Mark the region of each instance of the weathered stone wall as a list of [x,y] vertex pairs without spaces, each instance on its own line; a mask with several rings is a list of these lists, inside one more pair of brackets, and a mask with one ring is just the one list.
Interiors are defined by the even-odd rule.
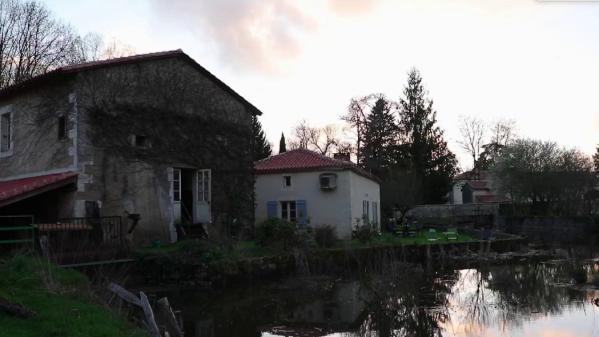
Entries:
[[553,244],[583,244],[596,243],[599,238],[599,219],[588,218],[544,217],[498,217],[497,222],[497,228],[508,233],[526,236],[529,240],[540,243]]
[[[103,215],[125,215],[125,211],[140,214],[142,219],[132,239],[143,242],[158,239],[169,242],[172,223],[172,202],[168,172],[168,167],[185,167],[201,169],[212,169],[212,210],[216,223],[215,228],[227,226],[232,218],[239,227],[253,224],[253,191],[252,156],[250,150],[239,155],[232,150],[250,147],[251,112],[245,104],[181,57],[114,66],[86,71],[43,86],[37,86],[0,102],[0,109],[10,109],[13,113],[14,147],[11,153],[0,156],[0,179],[12,179],[25,175],[34,175],[70,170],[79,172],[77,191],[67,198],[68,205],[61,206],[61,217],[86,216],[85,201],[97,201]],[[245,134],[224,128],[218,138],[212,137],[211,144],[198,151],[196,139],[202,135],[200,130],[190,130],[187,124],[198,123],[199,117],[246,131]],[[136,134],[149,136],[149,142],[164,145],[143,149],[133,148],[130,136]],[[68,137],[58,141],[57,131],[58,118],[62,114],[68,117]],[[113,120],[114,124],[101,124],[99,115],[104,115],[104,121]],[[231,195],[246,196],[237,201]],[[203,125],[204,131],[213,125]],[[152,135],[159,135],[160,139],[152,139]],[[177,146],[163,146],[170,142]],[[173,125],[183,126],[173,129]]]
[[[78,196],[83,200],[99,200],[102,204],[102,213],[106,215],[122,215],[126,212],[141,214],[141,220],[133,236],[134,241],[146,243],[151,240],[170,241],[173,230],[172,199],[169,193],[168,167],[182,167],[212,170],[212,192],[211,209],[215,223],[213,227],[226,227],[233,217],[238,226],[246,226],[253,223],[253,182],[251,152],[247,151],[242,155],[227,158],[227,153],[234,153],[232,147],[241,148],[240,143],[250,145],[250,139],[237,139],[242,136],[225,129],[213,143],[220,143],[220,147],[204,146],[199,150],[194,139],[200,136],[201,130],[188,129],[184,125],[197,122],[197,118],[222,121],[234,127],[250,131],[251,113],[244,105],[185,61],[178,59],[170,59],[113,67],[81,74],[78,80],[77,105],[80,116],[80,164],[82,175],[86,181],[84,191]],[[134,149],[130,138],[134,133],[147,136],[150,146],[145,149]],[[233,208],[234,199],[231,194],[249,197]],[[99,118],[100,113],[108,115],[108,122]]]
[[[73,169],[75,157],[74,144],[76,135],[74,131],[74,118],[69,99],[72,87],[70,82],[60,82],[51,84],[23,94],[6,99],[0,102],[0,113],[11,112],[12,124],[12,147],[10,151],[0,154],[0,179],[13,179],[18,177],[36,175],[45,172],[49,173]],[[61,114],[68,118],[67,137],[63,139],[58,139],[58,118]]]
[[419,205],[407,211],[404,218],[418,220],[420,223],[443,226],[465,224],[474,224],[482,226],[494,225],[496,221],[496,217],[499,211],[499,204],[456,204],[454,205]]

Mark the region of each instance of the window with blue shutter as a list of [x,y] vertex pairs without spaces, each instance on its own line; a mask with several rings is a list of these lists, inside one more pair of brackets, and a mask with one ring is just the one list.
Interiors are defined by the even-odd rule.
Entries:
[[277,202],[275,201],[268,201],[267,204],[267,217],[270,218],[275,218],[278,216],[277,209]]
[[301,225],[307,225],[307,221],[308,217],[307,212],[306,201],[304,200],[298,200],[296,201],[297,215],[297,223]]

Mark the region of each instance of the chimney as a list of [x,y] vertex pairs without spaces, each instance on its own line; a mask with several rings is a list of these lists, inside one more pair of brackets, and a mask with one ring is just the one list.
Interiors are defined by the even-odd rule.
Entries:
[[351,162],[350,153],[346,153],[340,152],[339,153],[335,153],[333,156],[334,159],[342,160]]

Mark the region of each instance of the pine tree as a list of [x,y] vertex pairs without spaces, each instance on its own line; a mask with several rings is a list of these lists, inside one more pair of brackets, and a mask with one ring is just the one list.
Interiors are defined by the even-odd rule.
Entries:
[[279,154],[286,152],[286,144],[284,135],[282,132],[279,146]]
[[397,135],[397,124],[393,112],[393,107],[391,102],[387,101],[384,97],[380,97],[376,102],[367,118],[364,136],[362,153],[363,159],[362,166],[382,179],[391,167],[394,160],[395,142]]
[[433,108],[433,102],[426,97],[427,94],[422,84],[422,79],[418,70],[414,69],[408,74],[408,83],[404,90],[404,98],[400,99],[399,114],[400,118],[399,127],[402,146],[397,158],[397,162],[407,165],[407,169],[417,174],[422,181],[423,194],[421,202],[428,203],[441,203],[449,188],[452,177],[457,171],[457,161],[454,154],[448,149],[447,144],[443,137],[443,131],[437,126],[436,113]]
[[261,124],[257,116],[253,115],[251,124],[253,141],[253,147],[254,161],[266,158],[270,156],[272,152],[271,145],[267,140]]

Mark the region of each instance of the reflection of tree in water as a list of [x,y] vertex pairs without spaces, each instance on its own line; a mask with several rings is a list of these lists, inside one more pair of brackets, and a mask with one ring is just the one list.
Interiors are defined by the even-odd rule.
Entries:
[[[567,306],[584,306],[585,293],[551,284],[564,282],[564,266],[538,264],[484,267],[469,270],[424,272],[411,266],[398,264],[390,266],[385,272],[368,274],[366,280],[341,280],[330,277],[317,277],[287,280],[272,284],[227,291],[219,295],[190,297],[184,294],[178,299],[174,296],[172,302],[185,305],[174,305],[186,314],[189,335],[196,337],[213,336],[199,333],[201,324],[209,320],[214,336],[240,336],[255,337],[260,336],[262,331],[269,331],[277,335],[296,336],[321,336],[334,331],[345,331],[348,336],[395,336],[400,337],[441,336],[445,328],[448,332],[451,326],[467,329],[511,328],[538,314],[559,315]],[[283,326],[285,333],[274,331]]]
[[375,276],[367,284],[372,297],[368,300],[363,323],[357,335],[362,336],[369,336],[374,335],[383,337],[388,336],[441,336],[440,323],[444,323],[449,319],[448,300],[452,288],[458,278],[458,272],[425,274],[421,271],[407,269],[399,272]]
[[463,311],[470,326],[488,326],[495,323],[500,327],[519,326],[524,321],[537,314],[559,315],[563,310],[565,304],[581,305],[585,294],[569,288],[555,285],[564,281],[564,267],[559,265],[537,264],[527,264],[515,266],[506,266],[484,267],[474,270],[463,271],[460,283],[456,286],[454,299]]

